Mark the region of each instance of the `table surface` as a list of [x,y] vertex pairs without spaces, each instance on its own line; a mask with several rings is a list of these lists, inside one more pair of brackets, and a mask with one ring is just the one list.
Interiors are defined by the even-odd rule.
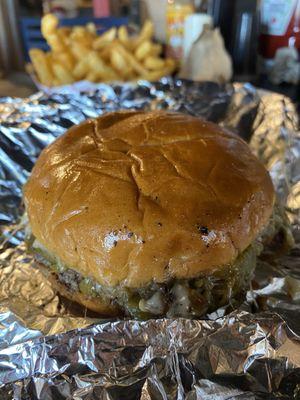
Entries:
[[28,74],[24,72],[13,72],[5,76],[0,76],[0,97],[27,97],[36,92],[37,91],[35,86]]

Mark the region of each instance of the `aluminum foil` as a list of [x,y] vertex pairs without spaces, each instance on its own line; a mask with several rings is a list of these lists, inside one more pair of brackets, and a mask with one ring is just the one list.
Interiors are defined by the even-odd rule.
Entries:
[[[82,92],[37,94],[27,99],[0,98],[0,216],[1,232],[0,265],[0,399],[148,399],[176,400],[217,399],[300,399],[300,213],[300,137],[298,131],[298,118],[294,105],[282,95],[260,91],[248,84],[219,85],[211,83],[196,83],[179,80],[164,79],[154,84],[142,81],[135,85],[127,84],[110,86],[102,84]],[[290,253],[271,263],[261,261],[257,268],[252,290],[247,293],[247,298],[239,309],[227,315],[225,309],[220,309],[205,320],[167,319],[143,321],[123,320],[102,320],[60,299],[24,249],[22,224],[22,188],[40,151],[72,125],[105,112],[122,108],[151,109],[169,109],[201,116],[235,130],[250,143],[253,150],[269,169],[281,202],[285,205],[294,230],[296,245]]]

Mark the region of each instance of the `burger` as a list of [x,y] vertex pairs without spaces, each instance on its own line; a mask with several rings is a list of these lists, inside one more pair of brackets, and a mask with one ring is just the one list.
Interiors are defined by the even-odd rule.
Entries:
[[28,221],[28,246],[38,262],[60,294],[102,315],[125,315],[136,318],[169,317],[188,317],[197,318],[227,304],[232,304],[248,289],[262,241],[271,225],[272,237],[277,233],[274,223],[274,189],[268,172],[240,137],[212,123],[185,114],[161,111],[121,111],[106,114],[73,127],[42,151],[24,188],[24,198]]

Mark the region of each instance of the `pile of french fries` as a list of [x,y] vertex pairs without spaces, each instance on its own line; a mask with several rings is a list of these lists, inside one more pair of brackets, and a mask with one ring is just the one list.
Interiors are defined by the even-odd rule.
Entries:
[[87,80],[93,82],[132,81],[140,79],[151,81],[157,80],[164,76],[169,75],[176,69],[175,60],[160,57],[162,46],[152,41],[153,31],[153,24],[149,21],[145,22],[139,34],[135,37],[129,36],[126,26],[114,27],[99,36],[97,34],[95,25],[91,22],[85,26],[65,27],[58,27],[59,21],[55,15],[47,14],[42,18],[41,29],[43,35],[52,51],[47,52],[34,48],[29,51],[31,62],[28,69],[34,72],[41,84],[49,87],[70,84],[79,80]]

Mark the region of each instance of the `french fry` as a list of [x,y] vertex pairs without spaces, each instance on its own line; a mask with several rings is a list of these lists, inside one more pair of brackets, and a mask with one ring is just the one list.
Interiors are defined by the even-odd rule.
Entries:
[[153,24],[150,20],[146,20],[142,28],[140,33],[134,42],[134,48],[136,48],[143,42],[152,38],[154,32],[154,28]]
[[127,50],[122,46],[119,46],[118,49],[123,56],[127,61],[128,63],[132,68],[138,75],[143,75],[147,73],[147,69],[140,63],[139,63],[133,55]]
[[70,84],[74,82],[74,79],[72,75],[65,66],[56,62],[53,62],[52,65],[53,72],[59,83],[60,84]]
[[96,27],[96,25],[92,22],[86,24],[86,29],[87,31],[95,36],[96,36],[97,32]]
[[134,71],[132,70],[128,72],[129,73],[125,75],[126,80],[131,81],[136,81],[138,78]]
[[118,50],[113,48],[110,55],[110,60],[111,64],[116,71],[118,71],[121,76],[122,77],[126,79],[130,74],[132,72],[132,68],[129,67],[128,63],[124,57]]
[[75,26],[72,28],[71,37],[75,39],[76,39],[80,37],[84,37],[85,36],[87,32],[85,27],[83,26]]
[[100,38],[105,41],[113,41],[116,37],[117,32],[117,28],[115,27],[114,27],[110,29],[101,35]]
[[143,79],[151,81],[155,81],[158,80],[164,76],[168,76],[169,75],[174,71],[176,64],[174,60],[172,59],[166,59],[164,68],[160,69],[161,70],[147,71],[142,77]]
[[160,70],[164,68],[165,66],[165,61],[162,59],[157,57],[149,56],[144,61],[144,65],[147,69],[152,70]]
[[58,33],[53,33],[47,37],[47,42],[51,48],[52,51],[56,53],[64,52],[67,51],[67,48],[65,43],[62,37],[59,36]]
[[82,58],[87,57],[90,51],[90,49],[80,43],[75,43],[71,45],[70,49],[72,54],[75,58],[75,59],[80,61]]
[[112,49],[117,45],[118,47],[118,41],[117,44],[115,40],[111,42],[107,42],[105,47],[101,48],[103,49],[98,50],[98,53],[104,61],[108,62],[110,60],[110,56]]
[[78,62],[73,70],[73,76],[77,79],[81,79],[85,77],[88,74],[89,70],[89,66],[86,58],[83,58],[82,60]]
[[166,76],[171,75],[174,71],[176,67],[176,61],[171,58],[167,58],[165,61],[165,66],[163,69],[155,71],[151,71],[143,77],[146,79],[150,81],[156,81],[164,76]]
[[39,80],[43,85],[48,86],[52,86],[54,78],[54,75],[52,71],[51,65],[48,60],[45,53],[42,50],[38,49],[30,49],[29,52],[30,58],[35,71]]
[[97,50],[101,50],[99,51],[106,49],[107,45],[108,47],[109,45],[112,41],[109,41],[105,40],[107,41],[103,40],[99,41],[98,40],[99,39],[94,40],[92,45],[92,49]]
[[94,35],[88,31],[87,30],[85,27],[79,26],[75,26],[77,27],[74,27],[71,34],[70,35],[70,41],[79,43],[87,47],[92,48],[95,37],[95,35]]
[[96,51],[90,51],[88,55],[87,60],[90,70],[94,71],[95,72],[100,71],[100,72],[104,70],[105,68],[105,64],[99,55]]
[[47,37],[55,32],[58,26],[59,22],[57,17],[53,14],[47,14],[42,18],[41,23],[41,31],[43,36],[47,39]]
[[104,33],[96,39],[94,40],[93,45],[93,49],[98,50],[103,48],[108,43],[112,41],[116,38],[117,30],[115,27],[111,28],[111,29]]
[[91,71],[92,71],[100,77],[103,77],[104,80],[113,80],[117,78],[117,75],[113,69],[106,64],[104,62],[96,51],[91,51],[88,56],[87,60]]
[[54,55],[55,54],[51,52],[47,52],[46,54],[45,52],[45,56],[48,62],[50,67],[51,67],[52,63],[53,62],[55,57]]
[[118,38],[123,46],[128,49],[132,48],[131,47],[131,45],[128,33],[126,26],[123,25],[119,27],[118,32]]
[[87,80],[91,82],[97,82],[102,79],[93,71],[92,71],[88,73],[86,77],[86,81]]
[[137,59],[137,60],[141,61],[147,57],[151,51],[152,45],[150,41],[148,40],[142,42],[136,49],[134,53],[134,54]]
[[114,45],[113,42],[109,42],[106,47],[99,51],[99,54],[102,60],[106,62],[110,62],[111,52],[113,48]]
[[69,70],[73,70],[73,69],[75,65],[75,59],[71,52],[67,51],[66,52],[58,53],[56,57],[61,64],[67,66],[65,67]]
[[167,74],[164,73],[164,70],[158,70],[156,71],[148,71],[140,77],[143,78],[141,79],[147,80],[151,82],[157,81],[158,80]]
[[63,26],[65,27],[61,27],[57,29],[59,36],[66,38],[69,37],[72,32],[72,28],[71,27]]
[[92,36],[88,35],[84,36],[86,37],[82,37],[76,40],[77,42],[78,43],[79,43],[84,46],[88,47],[89,49],[93,49],[94,38]]

